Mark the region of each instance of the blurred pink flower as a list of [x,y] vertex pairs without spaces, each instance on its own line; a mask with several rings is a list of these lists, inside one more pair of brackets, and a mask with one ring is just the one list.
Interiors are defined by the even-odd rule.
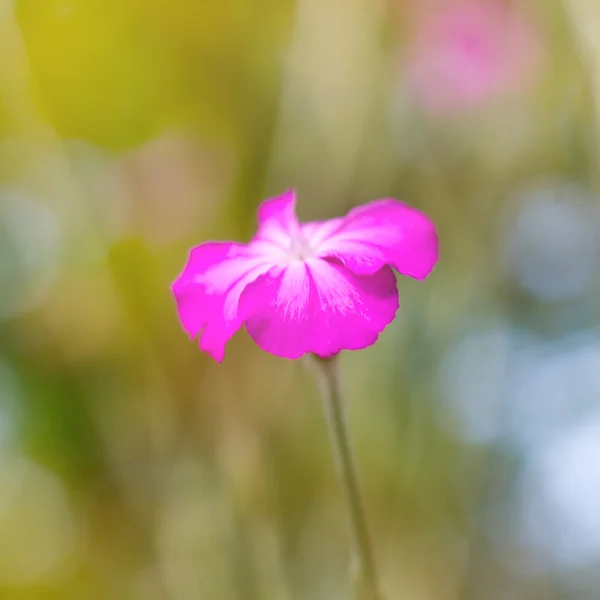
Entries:
[[299,223],[295,213],[295,193],[290,191],[266,201],[258,209],[258,232],[248,244],[225,242],[208,242],[192,249],[186,266],[172,287],[182,325],[193,340],[200,335],[200,348],[220,362],[223,358],[226,343],[243,324],[259,347],[272,354],[293,360],[309,352],[326,358],[344,349],[353,350],[367,347],[376,341],[380,332],[393,320],[399,305],[396,279],[391,267],[403,274],[422,280],[428,276],[437,261],[438,245],[435,227],[425,215],[393,199],[378,200],[352,210],[344,217],[322,222]]
[[494,96],[507,93],[521,88],[529,82],[541,63],[542,45],[539,32],[529,20],[509,3],[499,0],[444,0],[434,3],[425,16],[417,25],[415,35],[409,49],[409,61],[407,69],[407,84],[421,106],[431,112],[453,112],[462,108],[472,108]]

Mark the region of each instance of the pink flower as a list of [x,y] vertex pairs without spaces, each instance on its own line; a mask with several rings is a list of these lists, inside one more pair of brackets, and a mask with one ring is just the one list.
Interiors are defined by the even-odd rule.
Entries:
[[299,223],[295,213],[295,193],[290,191],[265,201],[258,210],[258,232],[248,244],[229,242],[208,242],[192,249],[186,266],[172,286],[181,322],[192,340],[200,336],[200,348],[219,362],[223,359],[226,343],[243,324],[260,349],[291,360],[310,352],[325,358],[344,350],[364,349],[376,341],[380,332],[393,320],[399,305],[396,278],[391,267],[403,274],[422,280],[428,276],[437,261],[438,245],[435,227],[423,214],[393,199],[378,200],[352,210],[344,217],[322,222]]
[[510,92],[524,86],[530,81],[540,62],[542,46],[539,31],[517,9],[506,3],[498,0],[445,0],[434,3],[433,13],[428,15],[416,29],[416,35],[409,51],[408,83],[423,107],[433,112],[444,112],[473,107],[488,100],[493,96]]

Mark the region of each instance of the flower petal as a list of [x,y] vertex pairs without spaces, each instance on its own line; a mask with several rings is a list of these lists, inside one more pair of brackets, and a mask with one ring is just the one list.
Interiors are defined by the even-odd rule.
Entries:
[[295,213],[295,207],[296,199],[294,190],[289,190],[281,195],[266,200],[259,206],[258,213],[258,220],[259,226],[257,234],[254,240],[265,242],[286,250],[290,247],[292,239],[297,237],[300,229],[299,223]]
[[369,274],[378,271],[383,265],[388,264],[402,274],[419,279],[425,279],[434,267],[438,256],[438,240],[434,224],[424,214],[394,199],[383,199],[352,209],[344,218],[320,223],[309,223],[303,226],[302,230],[319,257],[336,257],[349,269],[358,274]]
[[294,359],[311,352],[323,357],[331,356],[344,349],[353,350],[364,348],[374,343],[383,329],[392,321],[399,306],[396,278],[392,270],[386,266],[374,274],[363,276],[354,274],[337,263],[316,258],[312,258],[305,261],[297,261],[284,268],[276,267],[247,286],[240,296],[239,314],[252,338],[262,349],[275,355],[290,359]]
[[226,343],[242,325],[238,315],[238,303],[240,295],[246,285],[271,268],[268,256],[254,252],[251,247],[234,243],[225,242],[221,243],[207,243],[192,249],[187,263],[183,271],[171,287],[176,300],[178,313],[183,326],[193,340],[201,335],[200,348],[208,353],[217,361],[222,362]]

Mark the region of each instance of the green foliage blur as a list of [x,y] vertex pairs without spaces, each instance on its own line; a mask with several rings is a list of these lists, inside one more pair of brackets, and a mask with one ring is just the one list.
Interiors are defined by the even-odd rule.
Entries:
[[[549,339],[578,325],[560,307],[532,301],[502,270],[502,232],[514,193],[549,177],[596,189],[596,88],[600,73],[600,50],[595,47],[600,4],[551,0],[504,4],[527,11],[537,28],[543,55],[535,75],[517,89],[460,110],[428,113],[408,92],[403,73],[424,3],[357,0],[222,0],[0,0],[0,597],[9,600],[331,600],[349,598],[347,520],[313,374],[304,361],[287,362],[262,353],[241,330],[229,344],[222,366],[200,352],[181,329],[169,290],[191,247],[209,239],[248,239],[254,230],[256,206],[265,198],[295,187],[301,219],[329,219],[373,198],[397,197],[428,213],[438,225],[441,242],[440,265],[424,284],[400,277],[401,311],[373,348],[341,356],[349,419],[384,591],[388,600],[558,598],[557,570],[520,570],[534,552],[509,544],[496,549],[482,532],[486,511],[518,472],[522,454],[490,443],[472,443],[452,426],[456,415],[440,399],[440,370],[447,354],[468,329],[503,318]],[[502,524],[510,523],[515,510],[507,501]]]

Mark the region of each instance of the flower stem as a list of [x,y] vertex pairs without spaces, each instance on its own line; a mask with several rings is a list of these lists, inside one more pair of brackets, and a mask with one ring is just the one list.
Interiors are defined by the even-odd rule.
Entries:
[[360,491],[350,443],[347,432],[343,402],[338,369],[338,360],[335,356],[327,359],[316,358],[320,373],[320,380],[324,403],[324,408],[330,431],[330,437],[348,504],[354,545],[354,591],[356,600],[382,600],[379,590],[374,558],[367,525],[364,507]]

